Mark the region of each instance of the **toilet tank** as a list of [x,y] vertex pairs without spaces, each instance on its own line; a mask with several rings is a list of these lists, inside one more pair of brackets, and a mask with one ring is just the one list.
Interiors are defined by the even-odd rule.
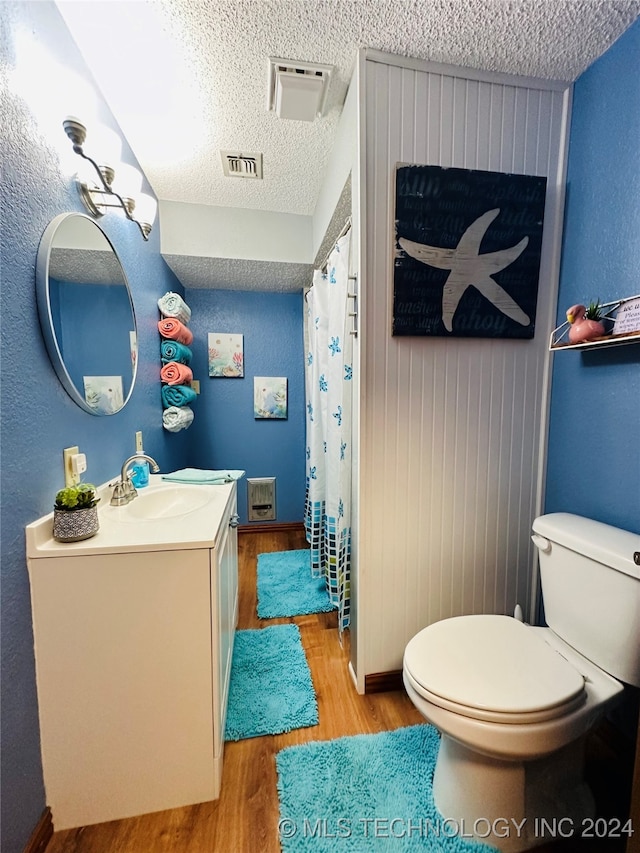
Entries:
[[534,519],[532,539],[538,550],[541,582],[546,621],[550,628],[574,649],[611,675],[626,683],[640,686],[640,567],[633,559],[640,561],[640,536],[593,520],[567,513],[552,513]]

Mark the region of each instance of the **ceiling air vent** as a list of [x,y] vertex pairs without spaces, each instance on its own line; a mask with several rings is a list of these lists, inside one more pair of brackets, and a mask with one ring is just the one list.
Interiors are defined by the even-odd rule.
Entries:
[[274,58],[270,58],[269,63],[268,88],[268,100],[267,109],[275,111],[279,118],[303,121],[312,121],[324,112],[329,82],[333,66]]
[[256,153],[247,154],[236,151],[220,151],[224,175],[228,177],[254,178],[262,179],[263,175],[262,170],[262,153]]

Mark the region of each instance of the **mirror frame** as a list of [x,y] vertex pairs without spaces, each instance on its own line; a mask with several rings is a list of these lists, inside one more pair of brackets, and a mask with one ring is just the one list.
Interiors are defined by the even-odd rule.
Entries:
[[133,365],[130,385],[122,406],[114,412],[98,412],[88,404],[75,385],[66,367],[56,337],[50,300],[50,261],[55,235],[62,224],[71,217],[86,219],[102,234],[120,267],[124,284],[126,288],[133,320],[133,328],[136,333],[136,348],[138,344],[138,333],[136,316],[130,286],[122,262],[111,241],[100,226],[89,216],[76,212],[58,214],[47,226],[42,236],[38,249],[36,265],[36,295],[38,314],[43,337],[50,360],[61,384],[72,400],[82,409],[92,415],[100,417],[119,413],[126,406],[134,389],[137,376],[138,360],[137,356]]

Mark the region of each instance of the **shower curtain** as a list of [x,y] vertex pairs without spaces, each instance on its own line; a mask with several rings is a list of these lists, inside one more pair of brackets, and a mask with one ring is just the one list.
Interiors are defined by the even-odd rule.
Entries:
[[350,623],[351,493],[352,364],[353,340],[348,306],[349,256],[351,235],[350,231],[338,240],[328,259],[326,272],[314,271],[313,284],[306,296],[307,320],[306,401],[307,469],[307,490],[305,512],[306,537],[311,549],[311,568],[313,577],[324,576],[330,600],[338,608],[338,625],[340,634]]

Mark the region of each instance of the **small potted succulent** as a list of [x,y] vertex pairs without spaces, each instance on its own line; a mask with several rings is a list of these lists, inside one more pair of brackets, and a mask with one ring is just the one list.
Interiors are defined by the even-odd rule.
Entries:
[[89,538],[97,533],[99,529],[99,522],[97,508],[98,499],[95,485],[87,483],[82,483],[59,490],[56,495],[54,507],[53,530],[53,535],[56,540],[62,542],[74,542]]
[[603,312],[601,307],[599,301],[589,303],[588,307],[581,305],[572,306],[566,313],[567,319],[570,325],[569,334],[569,339],[570,343],[577,343],[590,341],[605,335],[605,328],[602,320]]

